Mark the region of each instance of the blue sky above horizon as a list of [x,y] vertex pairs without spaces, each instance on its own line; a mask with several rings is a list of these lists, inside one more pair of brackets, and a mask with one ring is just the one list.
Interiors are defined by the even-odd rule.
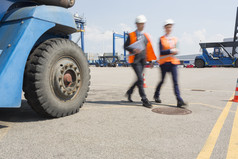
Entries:
[[[137,15],[143,14],[147,17],[148,21],[146,25],[145,32],[149,33],[153,42],[156,53],[158,53],[157,42],[158,44],[158,38],[164,34],[163,25],[164,21],[169,18],[173,19],[176,23],[173,34],[179,38],[179,47],[181,55],[191,54],[195,54],[199,53],[199,42],[221,41],[225,38],[233,37],[236,14],[238,4],[238,0],[201,0],[197,1],[189,0],[150,0],[146,1],[142,0],[131,1],[125,0],[116,1],[102,0],[92,0],[84,1],[76,0],[76,3],[74,7],[69,10],[73,13],[78,12],[79,14],[84,16],[87,20],[87,24],[85,36],[85,51],[92,54],[103,54],[103,52],[112,52],[112,32],[114,31],[119,33],[123,33],[123,31],[135,31],[135,26],[134,22]],[[116,50],[119,54],[123,54],[123,40],[118,39],[117,41]]]

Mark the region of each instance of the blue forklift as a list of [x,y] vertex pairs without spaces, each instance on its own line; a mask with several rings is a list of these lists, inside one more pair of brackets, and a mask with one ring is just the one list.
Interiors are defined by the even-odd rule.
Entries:
[[70,40],[71,34],[78,32],[80,29],[75,21],[74,16],[66,9],[71,7],[75,4],[75,0],[1,0],[0,5],[0,94],[0,108],[20,108],[22,99],[22,90],[29,105],[38,113],[43,116],[53,118],[62,117],[73,114],[79,111],[85,101],[89,90],[90,80],[90,72],[87,60],[82,50],[77,44]]
[[[238,61],[237,57],[238,53],[237,51],[238,43],[238,7],[237,9],[237,14],[236,19],[234,36],[233,41],[228,42],[224,42],[206,43],[200,43],[200,45],[202,49],[202,55],[196,57],[195,60],[195,66],[198,68],[208,67],[215,66],[219,66],[217,67],[223,66],[221,67],[227,66],[238,67]],[[208,49],[212,49],[213,51],[211,54],[210,52],[209,54]]]
[[119,60],[118,56],[98,56],[98,59],[96,63],[95,64],[96,67],[116,67],[119,61]]

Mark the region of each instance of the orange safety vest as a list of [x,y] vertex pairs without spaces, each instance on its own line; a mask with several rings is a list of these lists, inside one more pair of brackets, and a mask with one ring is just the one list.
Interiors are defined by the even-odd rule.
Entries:
[[[167,62],[170,62],[175,65],[179,65],[180,63],[180,62],[174,55],[170,54],[168,55],[160,55],[160,59],[158,61],[160,65],[162,65]],[[166,37],[164,36],[163,35],[160,39],[160,41],[162,45],[162,50],[168,50],[172,49],[172,47],[170,43]],[[173,47],[175,47],[177,43],[177,40],[174,36],[172,39],[173,41],[175,46]]]
[[[148,35],[146,34],[144,34],[148,41],[146,48],[146,61],[150,61],[155,60],[157,59],[154,52],[151,42]],[[132,44],[136,42],[137,40],[136,30],[135,32],[129,33],[130,40],[130,44]],[[134,61],[135,55],[131,55],[130,57],[129,55],[128,63],[133,63]],[[130,53],[132,54],[131,51]]]

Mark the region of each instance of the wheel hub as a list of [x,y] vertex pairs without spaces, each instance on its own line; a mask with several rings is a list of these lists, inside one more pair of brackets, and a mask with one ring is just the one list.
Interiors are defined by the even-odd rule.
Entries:
[[67,58],[63,58],[57,62],[54,68],[53,75],[54,80],[50,80],[54,82],[52,83],[55,94],[61,99],[64,100],[69,100],[75,96],[80,89],[81,85],[80,74],[81,76],[79,66],[72,60]]
[[73,82],[72,77],[73,76],[69,73],[66,73],[64,76],[64,84],[66,87],[70,87]]

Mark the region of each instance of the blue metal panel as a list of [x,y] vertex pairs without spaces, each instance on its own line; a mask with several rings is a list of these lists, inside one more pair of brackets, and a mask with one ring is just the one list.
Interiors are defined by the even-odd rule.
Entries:
[[[76,42],[76,43],[80,42],[78,41],[81,40],[81,47],[84,53],[85,51],[84,39],[85,25],[86,21],[81,17],[77,16],[74,16],[74,19],[79,33],[80,31],[81,35],[80,37]],[[72,36],[69,38],[72,39]]]
[[3,50],[0,56],[0,107],[8,108],[9,107],[13,108],[14,107],[20,107],[23,81],[23,77],[25,65],[29,54],[36,41],[43,35],[46,31],[55,26],[55,24],[50,22],[43,21],[39,19],[30,18],[32,19],[19,20],[17,21],[8,22],[1,24],[0,29],[0,50]]
[[83,51],[84,52],[85,52],[84,43],[84,23],[82,23],[80,24],[81,28],[81,47]]
[[[127,33],[125,31],[124,33],[124,44],[125,44],[127,37]],[[124,49],[124,61],[126,61],[126,49]]]
[[[113,33],[113,56],[115,56],[115,51],[116,53],[115,46],[116,33]],[[113,60],[114,62],[114,59]]]
[[[116,48],[116,38],[118,37],[119,38],[123,38],[125,44],[127,36],[127,34],[125,31],[123,35],[115,33],[113,33],[113,56],[115,56],[116,50],[115,46]],[[124,59],[126,62],[126,51],[124,48]],[[115,60],[115,58],[113,58],[113,63]]]
[[1,21],[4,15],[7,11],[8,9],[14,2],[7,0],[1,0],[0,11],[0,21]]
[[114,32],[115,37],[124,38],[124,35],[119,34],[115,33]]
[[3,21],[6,22],[13,21],[17,20],[22,19],[34,18],[43,20],[62,25],[69,27],[70,27],[76,31],[76,25],[73,16],[67,9],[59,7],[53,6],[48,6],[42,5],[44,6],[30,7],[20,8],[13,11],[7,14],[6,17],[4,17]]
[[182,63],[186,64],[190,64],[190,61],[185,61]]
[[25,1],[23,0],[1,0],[0,11],[0,21],[1,21],[3,17],[11,5],[17,2]]

